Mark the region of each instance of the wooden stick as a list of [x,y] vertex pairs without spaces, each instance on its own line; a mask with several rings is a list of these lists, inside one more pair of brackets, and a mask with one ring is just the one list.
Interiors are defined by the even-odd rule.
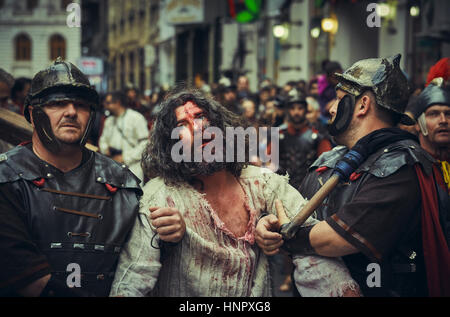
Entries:
[[299,213],[293,218],[291,222],[287,222],[281,223],[281,228],[280,232],[285,240],[288,240],[294,237],[295,234],[298,227],[302,225],[313,213],[320,205],[323,201],[328,195],[338,184],[340,179],[337,174],[333,174],[323,186],[316,193],[307,203]]

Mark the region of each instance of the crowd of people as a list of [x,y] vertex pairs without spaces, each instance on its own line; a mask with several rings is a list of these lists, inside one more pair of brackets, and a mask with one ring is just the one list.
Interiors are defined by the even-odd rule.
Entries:
[[[398,55],[387,58],[374,58],[357,62],[345,71],[337,61],[324,61],[322,72],[309,80],[289,81],[280,88],[268,78],[260,82],[258,91],[251,91],[248,76],[223,77],[216,83],[208,84],[197,75],[194,89],[183,87],[140,92],[133,86],[99,96],[86,77],[73,65],[60,59],[31,79],[17,79],[0,69],[0,107],[24,115],[34,128],[31,142],[15,147],[2,142],[0,162],[0,242],[6,254],[0,262],[0,294],[12,296],[269,296],[273,294],[270,270],[281,270],[284,276],[279,291],[292,291],[299,296],[450,296],[450,205],[449,201],[450,183],[450,63],[448,57],[441,60],[431,69],[425,85],[411,91]],[[171,131],[182,126],[188,136],[211,125],[229,127],[279,128],[278,141],[279,161],[276,166],[259,158],[238,162],[174,162],[171,153],[174,142]],[[279,233],[283,218],[288,223],[334,174],[342,180],[289,239]],[[66,265],[77,262],[84,272],[83,287],[66,288]],[[383,273],[381,286],[373,288],[366,283],[368,266],[379,262]],[[258,136],[258,147],[267,153],[275,150],[274,140]],[[84,148],[87,141],[98,148],[97,153]]]

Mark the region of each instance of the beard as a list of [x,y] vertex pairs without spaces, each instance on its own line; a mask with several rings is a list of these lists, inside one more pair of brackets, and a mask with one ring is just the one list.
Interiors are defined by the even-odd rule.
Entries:
[[187,163],[183,163],[183,165],[181,169],[184,175],[190,176],[190,178],[194,178],[200,176],[206,176],[211,175],[226,168],[225,163],[223,162],[185,162]]
[[288,120],[295,125],[298,125],[303,124],[306,120],[306,116],[291,116],[289,113],[288,116]]
[[349,148],[350,148],[350,144],[354,141],[357,129],[358,129],[357,124],[352,120],[347,129],[337,135],[332,137],[335,143],[339,145],[343,145]]

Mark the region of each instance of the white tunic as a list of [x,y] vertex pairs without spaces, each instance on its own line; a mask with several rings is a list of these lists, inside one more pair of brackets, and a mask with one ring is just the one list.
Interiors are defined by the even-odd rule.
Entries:
[[131,109],[127,109],[120,117],[111,116],[106,118],[101,136],[99,140],[100,153],[107,153],[109,147],[121,150],[124,162],[135,175],[142,181],[144,178],[143,171],[140,164],[143,150],[144,151],[149,138],[149,134],[147,122],[144,116],[138,112]]
[[[247,232],[240,238],[230,232],[204,197],[190,185],[167,186],[160,178],[152,179],[144,188],[144,195],[141,200],[140,214],[127,244],[121,254],[110,296],[221,296],[226,297],[271,296],[271,286],[268,259],[255,243],[255,229],[258,218],[262,212],[276,213],[275,199],[280,199],[289,217],[295,215],[305,202],[299,192],[289,185],[287,178],[276,174],[267,169],[249,166],[242,173],[238,180],[245,192],[245,205],[250,214]],[[322,296],[341,295],[340,287],[357,284],[351,279],[346,268],[336,258],[310,257],[295,257],[294,265],[308,266],[308,277],[304,271],[296,272],[295,277],[301,282],[296,284],[303,296]],[[180,211],[186,223],[186,233],[180,243],[161,250],[153,247],[158,245],[158,235],[155,236],[148,219],[150,206],[175,207]],[[314,258],[318,258],[317,265],[309,265]],[[317,221],[310,217],[307,224]]]

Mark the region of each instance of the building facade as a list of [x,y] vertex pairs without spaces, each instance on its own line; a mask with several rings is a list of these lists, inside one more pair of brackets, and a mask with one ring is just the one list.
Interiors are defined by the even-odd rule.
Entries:
[[79,1],[31,0],[2,0],[0,4],[0,67],[11,73],[14,77],[26,77],[31,78],[39,71],[46,67],[55,59],[60,56],[69,61],[76,64],[81,55],[81,28],[74,25],[80,20],[76,7],[73,11],[68,12],[67,7],[71,2],[80,3]]

